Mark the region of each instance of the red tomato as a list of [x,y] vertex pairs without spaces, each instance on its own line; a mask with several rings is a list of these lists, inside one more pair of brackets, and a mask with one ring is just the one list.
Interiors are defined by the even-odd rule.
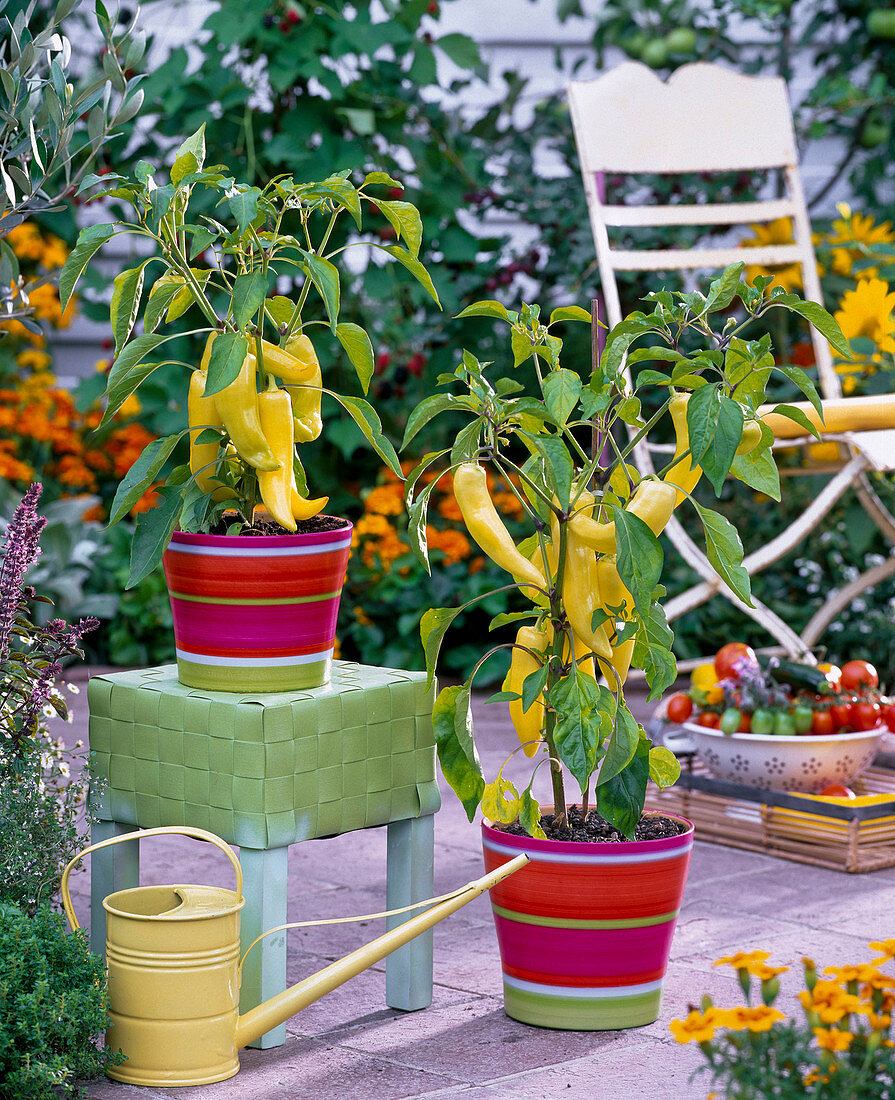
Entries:
[[693,708],[693,702],[689,695],[683,692],[672,695],[668,700],[666,713],[669,721],[675,723],[679,724],[688,720],[692,714]]
[[828,735],[834,733],[834,720],[832,715],[829,710],[815,710],[812,721],[811,729],[811,733],[817,735]]
[[868,731],[876,728],[880,722],[880,708],[879,703],[863,700],[855,703],[852,709],[852,724],[857,731]]
[[890,704],[883,709],[883,719],[890,732],[895,732],[895,705]]
[[741,720],[737,732],[744,733],[751,733],[751,714],[744,711],[741,715]]
[[841,679],[842,690],[851,692],[877,688],[879,684],[879,676],[874,666],[868,662],[861,660],[854,660],[846,663],[842,668]]
[[852,711],[854,699],[844,699],[840,702],[835,704],[829,709],[835,726],[837,730],[852,726]]
[[753,649],[745,643],[728,643],[717,652],[714,659],[714,668],[719,679],[732,678],[738,678],[734,665],[740,661],[746,661],[752,665],[757,665],[757,658]]
[[856,798],[855,792],[846,786],[839,784],[834,784],[829,786],[820,792],[821,796],[832,797],[839,797],[851,799]]
[[712,711],[704,711],[697,717],[697,724],[703,727],[717,729],[720,723],[720,715]]

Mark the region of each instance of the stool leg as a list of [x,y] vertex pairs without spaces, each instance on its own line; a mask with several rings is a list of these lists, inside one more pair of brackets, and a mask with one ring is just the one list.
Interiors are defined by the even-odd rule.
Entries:
[[[240,860],[244,874],[244,891],[246,903],[241,916],[241,951],[245,951],[255,938],[265,930],[287,923],[288,847],[259,850],[240,847]],[[251,950],[242,969],[240,1009],[243,1013],[286,989],[286,933],[280,932],[265,938]],[[285,1023],[266,1033],[250,1046],[265,1049],[281,1045],[286,1041]]]
[[[102,903],[108,895],[118,890],[129,889],[138,886],[140,861],[139,853],[140,841],[135,841],[130,844],[121,844],[93,853],[88,857],[91,862],[91,922],[90,943],[92,952],[104,957],[106,945],[105,914]],[[112,821],[96,821],[91,828],[91,843],[97,843],[125,833],[137,831],[137,827]]]
[[[434,815],[389,823],[387,828],[387,909],[398,908],[432,896],[434,887]],[[386,1002],[389,1007],[409,1011],[425,1008],[431,1004],[433,980],[433,933],[429,929],[386,958]],[[387,929],[392,929],[411,917],[414,913],[387,918]]]

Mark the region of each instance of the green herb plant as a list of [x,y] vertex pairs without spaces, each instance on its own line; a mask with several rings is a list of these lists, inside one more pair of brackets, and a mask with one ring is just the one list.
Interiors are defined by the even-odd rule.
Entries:
[[[773,433],[755,417],[771,375],[780,370],[819,409],[816,387],[800,368],[775,367],[769,336],[748,339],[748,328],[772,309],[783,308],[807,318],[847,357],[849,347],[835,321],[822,307],[768,286],[769,277],[752,286],[742,280],[743,264],[734,264],[713,282],[706,292],[648,294],[649,311],[634,311],[608,334],[603,354],[586,379],[562,364],[561,325],[593,321],[579,306],[556,309],[545,324],[536,305],[510,312],[496,300],[469,306],[460,316],[486,316],[510,328],[511,371],[532,362],[532,389],[464,349],[461,365],[440,380],[459,389],[426,397],[409,417],[404,447],[439,414],[462,413],[466,419],[451,448],[427,454],[406,480],[410,535],[415,554],[426,563],[426,505],[437,479],[420,479],[437,462],[454,473],[454,491],[469,527],[472,507],[464,508],[456,471],[484,466],[513,487],[533,532],[517,548],[543,581],[522,580],[519,558],[506,588],[518,587],[533,605],[529,611],[497,615],[490,628],[529,623],[544,635],[543,649],[521,642],[497,642],[482,655],[465,683],[441,690],[432,716],[441,769],[472,819],[478,807],[497,822],[519,821],[531,836],[543,836],[540,808],[529,781],[522,794],[502,772],[486,781],[476,748],[469,696],[480,669],[496,650],[511,649],[534,666],[522,682],[491,697],[518,707],[514,722],[524,750],[549,768],[556,825],[567,819],[566,775],[573,777],[585,811],[593,794],[595,809],[625,837],[632,838],[643,808],[649,778],[662,787],[676,780],[680,767],[667,749],[653,745],[626,705],[624,689],[628,658],[645,673],[651,699],[658,698],[677,676],[670,631],[661,605],[664,556],[658,535],[673,508],[641,510],[633,502],[650,494],[674,501],[683,463],[701,468],[717,494],[730,475],[779,501],[779,479],[770,451]],[[692,501],[710,562],[727,585],[746,603],[752,602],[738,530],[714,510]],[[674,416],[679,449],[657,477],[642,478],[632,460],[635,441],[651,438],[669,411]],[[427,610],[420,624],[430,682],[444,636],[465,606]],[[646,364],[632,389],[621,370],[626,356],[631,364]],[[582,549],[583,526],[600,537],[602,550]],[[812,431],[805,415],[791,405],[776,408]],[[595,575],[615,580],[615,593],[596,591]],[[647,398],[659,394],[657,412],[641,414]],[[727,315],[737,298],[746,318]],[[530,732],[527,712],[543,715]],[[487,528],[476,537],[489,554]],[[688,497],[692,482],[680,490],[677,502]],[[633,349],[644,336],[653,346]],[[679,411],[686,400],[686,432]]]

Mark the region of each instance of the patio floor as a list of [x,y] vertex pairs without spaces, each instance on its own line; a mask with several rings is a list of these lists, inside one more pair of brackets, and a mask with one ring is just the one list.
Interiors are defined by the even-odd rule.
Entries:
[[[706,1076],[690,1082],[691,1071],[703,1061],[698,1048],[675,1044],[667,1025],[708,992],[720,1006],[739,1003],[739,989],[729,968],[713,968],[713,959],[736,950],[768,949],[774,963],[794,966],[783,978],[779,1007],[790,1008],[801,983],[800,957],[812,955],[820,966],[867,960],[867,942],[895,935],[895,869],[860,875],[848,875],[696,841],[682,912],[674,939],[660,1020],[651,1026],[619,1032],[579,1033],[534,1028],[509,1019],[503,1012],[499,959],[487,898],[479,898],[434,928],[435,989],[431,1008],[407,1014],[384,1007],[384,961],[290,1019],[285,1046],[266,1051],[243,1050],[239,1075],[224,1083],[179,1089],[143,1088],[102,1080],[85,1083],[90,1100],[183,1096],[185,1100],[288,1100],[337,1094],[341,1100],[396,1100],[400,1098],[578,1100],[704,1100],[711,1087]],[[385,828],[294,846],[290,854],[289,920],[374,912],[384,908]],[[469,825],[458,802],[442,782],[443,806],[436,818],[435,892],[443,893],[481,875],[483,866],[478,827]],[[382,932],[384,922],[297,930],[289,933],[289,981],[298,981]],[[216,859],[211,867],[205,847],[174,838],[143,845],[143,883],[224,882]],[[479,698],[473,706],[485,769],[492,776],[515,742],[503,705],[485,707]],[[71,699],[74,718],[69,737],[86,739],[86,692]],[[73,878],[76,911],[88,921],[89,871]],[[634,712],[645,722],[652,709],[633,695]]]

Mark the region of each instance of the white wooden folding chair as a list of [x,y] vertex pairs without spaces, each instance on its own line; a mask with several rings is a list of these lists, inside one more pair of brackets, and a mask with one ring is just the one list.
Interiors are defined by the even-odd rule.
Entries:
[[[620,271],[679,271],[720,268],[743,259],[757,265],[800,264],[805,298],[823,302],[808,216],[797,164],[797,152],[786,86],[783,79],[745,76],[713,64],[697,63],[678,68],[664,84],[648,66],[632,61],[620,65],[594,81],[570,83],[568,95],[610,328],[622,319],[616,275]],[[803,514],[777,537],[744,559],[751,576],[791,552],[818,524],[850,487],[891,545],[895,544],[895,522],[866,477],[869,470],[895,469],[895,430],[825,434],[824,439],[842,443],[843,462]],[[756,598],[753,609],[745,606],[722,581],[675,516],[667,528],[671,541],[702,580],[664,605],[670,621],[721,593],[759,624],[792,656],[806,656],[830,623],[859,594],[895,572],[895,553],[842,589],[821,608],[800,634]],[[719,204],[613,205],[605,202],[605,174],[651,174],[710,173],[777,170],[785,188],[783,198]],[[609,228],[742,225],[791,218],[795,243],[743,249],[737,246],[654,249],[616,249],[610,239]],[[842,391],[827,342],[812,328],[819,389],[824,400],[840,398]],[[654,470],[650,446],[641,442],[635,449],[639,467],[647,473]],[[807,438],[786,440],[788,445],[808,442]]]

